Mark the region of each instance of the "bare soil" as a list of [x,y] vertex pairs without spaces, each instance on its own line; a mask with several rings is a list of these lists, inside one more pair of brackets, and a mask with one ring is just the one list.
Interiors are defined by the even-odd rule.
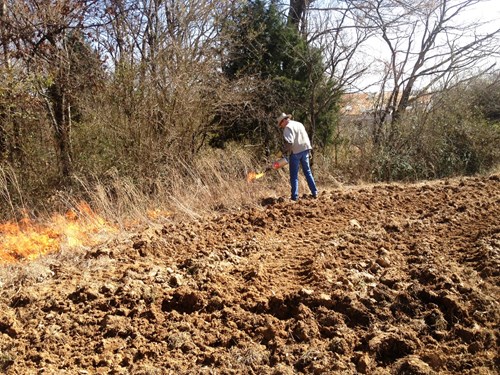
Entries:
[[0,280],[0,370],[8,374],[380,374],[499,374],[500,365],[499,349],[500,337],[500,175],[493,175],[405,185],[396,184],[338,188],[322,192],[317,200],[303,197],[296,203],[274,198],[263,199],[262,206],[193,221],[179,221],[174,218],[82,252],[50,256],[42,262],[26,265],[24,277]]

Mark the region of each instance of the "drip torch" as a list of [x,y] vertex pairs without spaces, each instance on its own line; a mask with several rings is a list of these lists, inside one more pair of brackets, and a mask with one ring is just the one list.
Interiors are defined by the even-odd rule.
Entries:
[[247,176],[247,180],[248,182],[252,182],[253,180],[258,179],[263,177],[265,173],[271,170],[277,170],[283,167],[288,164],[288,158],[286,157],[282,157],[268,165],[263,172],[259,173],[257,173],[254,171],[249,172]]
[[265,173],[266,172],[270,170],[275,170],[279,169],[288,164],[288,158],[284,157],[281,158],[275,161],[265,169]]

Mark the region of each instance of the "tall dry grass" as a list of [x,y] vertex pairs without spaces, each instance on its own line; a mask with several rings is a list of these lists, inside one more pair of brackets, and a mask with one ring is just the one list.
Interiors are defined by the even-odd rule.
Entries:
[[15,169],[7,165],[0,165],[0,196],[3,202],[2,206],[6,208],[8,212],[4,212],[2,216],[15,216],[17,211],[21,210],[25,210],[25,206],[20,186]]
[[[261,207],[263,201],[272,198],[289,198],[290,193],[288,165],[281,169],[268,171],[262,178],[251,182],[247,182],[247,176],[250,171],[261,172],[276,159],[256,158],[254,152],[246,147],[234,145],[223,150],[217,149],[206,149],[190,162],[180,158],[158,167],[157,177],[137,180],[127,175],[120,175],[117,169],[111,169],[100,177],[94,176],[88,177],[74,176],[73,188],[63,191],[55,191],[51,197],[39,203],[37,207],[25,207],[22,189],[15,184],[16,178],[14,170],[0,169],[0,190],[3,207],[10,207],[10,220],[19,219],[21,210],[32,215],[38,221],[48,220],[56,213],[63,214],[68,211],[76,211],[81,218],[87,214],[81,211],[81,201],[87,202],[95,214],[121,229],[125,229],[137,224],[150,223],[156,221],[169,220],[173,217],[184,219],[200,219],[206,216],[222,212],[235,211],[251,207]],[[329,160],[315,156],[314,170],[319,184],[331,184],[334,178],[327,164]],[[304,177],[300,172],[300,194],[309,193]]]
[[289,195],[288,174],[285,169],[266,173],[263,178],[251,182],[247,182],[247,174],[252,171],[262,172],[271,160],[258,161],[254,158],[251,152],[245,151],[244,147],[230,147],[225,150],[212,149],[202,152],[190,163],[180,158],[160,167],[156,177],[147,181],[134,182],[115,173],[110,175],[106,182],[99,181],[91,185],[81,181],[92,206],[105,217],[118,221],[120,225],[126,226],[130,222],[148,222],[176,216],[181,218],[196,219],[215,213],[260,206],[263,199],[271,197],[276,198]]

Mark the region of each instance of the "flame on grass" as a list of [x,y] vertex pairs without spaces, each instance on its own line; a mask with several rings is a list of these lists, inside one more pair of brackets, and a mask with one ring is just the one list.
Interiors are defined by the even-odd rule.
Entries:
[[154,209],[147,209],[146,214],[148,218],[154,220],[158,220],[158,219],[172,216],[172,213],[168,211],[157,208],[152,208]]
[[256,179],[262,178],[264,176],[264,172],[260,173],[257,173],[253,171],[252,171],[247,174],[247,182],[249,182],[249,183],[255,180]]
[[63,247],[91,246],[99,243],[99,239],[107,234],[114,233],[118,230],[90,209],[87,203],[81,202],[74,209],[69,211],[64,215],[56,214],[45,223],[35,223],[26,217],[18,222],[7,222],[0,225],[0,263],[7,263],[22,260],[32,260],[42,255],[60,250]]

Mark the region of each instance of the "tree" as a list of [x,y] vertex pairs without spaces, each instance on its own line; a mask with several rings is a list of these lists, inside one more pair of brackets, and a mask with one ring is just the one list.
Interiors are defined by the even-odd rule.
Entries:
[[293,27],[289,27],[275,4],[257,0],[235,3],[231,15],[223,23],[221,33],[222,41],[222,72],[231,83],[232,97],[241,99],[218,106],[215,122],[218,134],[212,139],[212,144],[222,145],[229,140],[251,140],[269,147],[277,133],[274,121],[277,112],[297,108],[298,115],[305,114],[300,109],[307,93],[308,66],[304,62],[304,57],[308,54],[306,42]]
[[[162,161],[180,153],[183,158],[188,160],[194,157],[207,140],[207,134],[212,116],[212,99],[221,86],[221,75],[217,70],[220,66],[220,59],[217,55],[218,34],[217,23],[232,3],[228,0],[174,0],[162,1],[156,0],[126,1],[106,0],[107,11],[105,18],[108,22],[99,31],[98,43],[104,55],[109,57],[111,69],[110,100],[114,102],[113,108],[120,108],[117,124],[111,131],[128,150],[126,156],[128,163],[142,163],[145,173],[154,173],[154,167],[159,165],[158,160]],[[125,129],[118,128],[122,122]],[[115,153],[124,152],[121,148]]]
[[[492,68],[487,62],[490,56],[499,54],[500,48],[498,41],[500,28],[489,32],[481,32],[479,22],[465,22],[460,18],[481,0],[420,0],[417,4],[413,1],[367,0],[365,1],[352,1],[355,9],[369,21],[369,26],[375,30],[386,49],[388,58],[384,61],[385,71],[380,87],[378,104],[374,113],[374,124],[373,137],[375,144],[380,144],[385,140],[389,141],[398,135],[396,125],[402,114],[422,97],[431,93],[438,87],[443,90],[475,75],[480,75]],[[387,130],[386,123],[391,124]]]
[[[6,78],[7,78],[11,70],[9,46],[10,38],[8,34],[7,7],[7,0],[0,0],[0,23],[2,26],[0,29],[0,42],[2,49],[2,58],[0,66],[2,69],[0,72]],[[0,91],[5,91],[5,102],[0,102],[0,161],[3,161],[7,152],[7,139],[5,123],[9,121],[10,115],[9,103],[10,99],[10,88],[7,83],[7,87],[0,87]],[[4,82],[8,82],[10,79],[4,79]]]
[[366,27],[363,19],[358,16],[355,7],[348,1],[323,1],[314,7],[311,0],[308,10],[309,18],[303,21],[308,24],[304,33],[310,51],[315,51],[316,57],[312,53],[304,60],[305,64],[315,69],[308,69],[309,93],[307,114],[311,125],[311,136],[316,139],[322,148],[332,144],[336,147],[341,141],[336,133],[340,98],[344,91],[355,88],[357,82],[368,69],[368,62],[359,60],[358,53],[361,46],[371,36],[372,30]]
[[275,4],[260,0],[249,0],[235,3],[229,17],[223,21],[221,35],[223,52],[223,72],[228,78],[233,79],[242,76],[255,76],[261,79],[271,78],[280,75],[291,74],[301,68],[297,64],[297,57],[293,55],[293,48],[302,42],[298,33],[292,28],[288,28],[286,23]]
[[290,3],[288,17],[288,25],[292,27],[301,33],[305,32],[306,28],[306,15],[308,7],[316,0],[290,0]]
[[[69,177],[73,170],[71,146],[72,114],[71,110],[74,103],[74,95],[78,88],[77,82],[90,82],[89,77],[84,81],[73,76],[76,63],[87,64],[91,60],[82,54],[76,62],[74,51],[76,36],[83,40],[83,33],[94,9],[95,1],[90,0],[86,1],[60,0],[53,2],[39,2],[35,1],[13,2],[9,10],[11,16],[9,25],[11,34],[12,57],[19,67],[18,71],[25,77],[37,82],[40,96],[35,99],[42,98],[46,105],[46,113],[52,127],[55,150],[60,177],[65,178]],[[28,93],[33,97],[34,92]],[[82,63],[82,59],[87,60]]]

